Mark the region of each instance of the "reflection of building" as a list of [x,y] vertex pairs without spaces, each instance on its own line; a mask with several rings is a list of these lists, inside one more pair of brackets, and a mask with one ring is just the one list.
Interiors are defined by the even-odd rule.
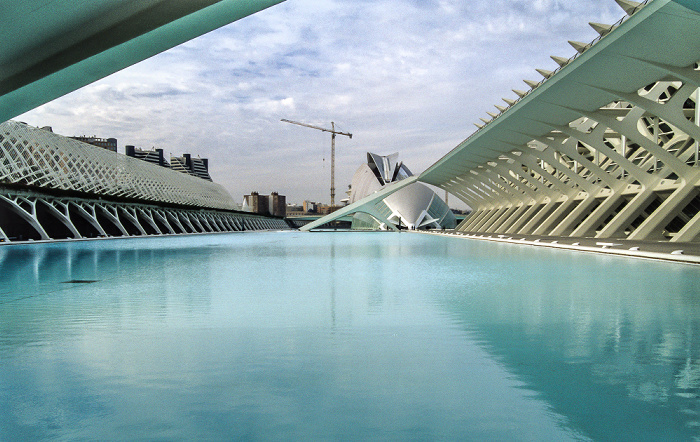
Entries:
[[[433,191],[423,184],[414,183],[394,193],[378,203],[375,209],[387,220],[397,226],[403,226],[410,229],[443,228],[453,229],[456,224],[456,219],[445,202]],[[367,152],[367,163],[360,166],[353,177],[349,200],[351,204],[379,190],[385,186],[412,176],[410,170],[401,162],[397,161],[398,153],[386,156],[382,156]],[[353,229],[384,229],[389,227],[375,217],[363,212],[357,212],[353,218]]]
[[253,192],[249,195],[244,196],[243,210],[258,214],[285,217],[286,215],[286,198],[284,195],[280,195],[276,192],[272,192],[269,196],[265,195],[261,195],[257,192]]

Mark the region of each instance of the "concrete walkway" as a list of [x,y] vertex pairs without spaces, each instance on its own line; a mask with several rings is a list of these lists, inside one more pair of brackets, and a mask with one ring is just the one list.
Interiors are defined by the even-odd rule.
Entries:
[[598,253],[668,261],[691,264],[700,265],[700,243],[670,243],[666,241],[633,241],[622,239],[606,239],[562,237],[527,235],[511,235],[458,232],[452,230],[440,231],[419,231],[423,233],[479,240],[491,241],[538,246]]

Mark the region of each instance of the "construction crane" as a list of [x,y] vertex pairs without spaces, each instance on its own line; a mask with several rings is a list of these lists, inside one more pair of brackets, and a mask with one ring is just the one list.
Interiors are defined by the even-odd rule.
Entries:
[[332,134],[331,153],[331,186],[330,190],[331,202],[330,200],[331,211],[335,206],[334,202],[335,194],[335,181],[334,177],[335,171],[335,141],[336,135],[342,135],[347,136],[352,140],[352,134],[350,133],[340,132],[335,130],[334,122],[331,122],[331,129],[328,129],[304,123],[288,120],[283,118],[281,121],[323,131],[324,132],[328,132]]

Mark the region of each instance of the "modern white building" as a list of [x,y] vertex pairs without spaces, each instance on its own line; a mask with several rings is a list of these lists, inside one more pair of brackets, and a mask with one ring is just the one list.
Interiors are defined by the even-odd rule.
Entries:
[[[432,190],[423,184],[414,183],[388,196],[376,204],[375,210],[383,216],[377,217],[365,212],[358,212],[353,216],[352,229],[378,229],[385,230],[391,228],[389,224],[396,226],[402,226],[409,229],[440,229],[444,228],[453,229],[456,225],[456,218],[445,202]],[[349,205],[380,190],[384,187],[412,176],[411,172],[402,162],[398,161],[398,153],[382,156],[367,152],[367,163],[362,164],[355,173],[352,180],[349,201]]]
[[8,121],[0,125],[0,242],[36,240],[92,238],[99,237],[226,232],[250,230],[289,229],[284,220],[239,212],[238,206],[223,187],[208,180],[115,152],[19,122]]

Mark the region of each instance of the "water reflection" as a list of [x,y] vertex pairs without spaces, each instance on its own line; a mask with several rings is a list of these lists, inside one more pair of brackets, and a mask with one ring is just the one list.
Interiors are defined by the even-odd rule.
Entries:
[[[211,273],[193,267],[193,263],[205,270],[212,254],[176,248],[145,248],[137,241],[95,241],[91,242],[54,244],[36,246],[22,246],[0,247],[0,287],[0,352],[17,350],[30,343],[41,345],[64,335],[81,335],[89,327],[115,330],[165,318],[169,315],[200,316],[206,315],[210,305]],[[95,281],[89,284],[76,284],[69,281]]]
[[[0,365],[0,440],[57,438],[136,439],[332,439],[355,438],[488,440],[628,439],[633,440],[686,439],[697,438],[700,385],[700,313],[698,268],[408,234],[264,234],[260,233],[99,241],[0,248]],[[95,280],[89,284],[65,284],[71,280]]]
[[[440,298],[440,304],[450,312],[454,319],[480,336],[486,348],[559,413],[567,417],[569,425],[596,439],[628,438],[632,440],[681,440],[699,437],[700,388],[700,288],[697,268],[631,260],[580,255],[551,251],[516,250],[498,247],[475,246],[475,252],[484,252],[484,264],[493,266],[490,270]],[[524,266],[519,263],[533,259],[537,266]]]

